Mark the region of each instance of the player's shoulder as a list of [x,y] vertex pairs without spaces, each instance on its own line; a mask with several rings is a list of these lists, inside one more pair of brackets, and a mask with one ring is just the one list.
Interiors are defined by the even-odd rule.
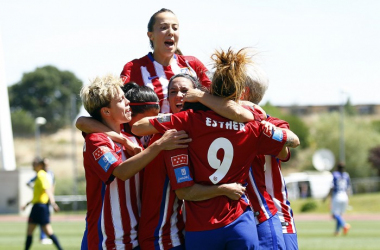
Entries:
[[137,58],[130,61],[125,64],[124,69],[125,70],[135,67],[139,67],[148,63],[151,61],[148,56],[149,55],[146,55],[140,58]]
[[104,133],[88,133],[90,134],[86,134],[85,139],[87,141],[103,141],[108,139],[108,136]]
[[178,60],[182,61],[186,61],[190,63],[201,63],[199,59],[194,56],[184,55],[176,55],[178,59]]

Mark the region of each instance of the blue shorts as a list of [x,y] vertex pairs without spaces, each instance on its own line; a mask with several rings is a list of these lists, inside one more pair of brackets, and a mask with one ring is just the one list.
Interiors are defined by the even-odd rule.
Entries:
[[33,224],[45,225],[50,223],[50,217],[49,204],[45,204],[37,203],[33,205],[29,218],[28,223]]
[[297,234],[295,233],[286,233],[284,234],[283,234],[287,250],[298,250],[298,245]]
[[223,249],[227,250],[229,249],[233,250],[238,249],[259,249],[259,245],[254,217],[253,212],[248,208],[240,217],[233,222],[228,225],[224,227],[211,230],[203,231],[186,232],[185,237],[185,241],[186,249],[209,250],[218,250]]
[[260,249],[267,250],[285,250],[286,248],[285,241],[283,235],[281,222],[277,214],[276,214],[264,222],[261,223],[257,225],[257,228],[258,236],[260,244]]

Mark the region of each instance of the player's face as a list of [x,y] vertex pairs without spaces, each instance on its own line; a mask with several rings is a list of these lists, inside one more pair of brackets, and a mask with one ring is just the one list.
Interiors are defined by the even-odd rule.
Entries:
[[153,27],[153,31],[148,33],[148,38],[152,41],[154,49],[154,55],[159,54],[172,57],[176,50],[179,38],[179,26],[177,18],[173,13],[169,12],[164,12],[158,14],[155,18],[155,23]]
[[119,124],[124,123],[128,123],[131,119],[131,112],[129,104],[129,100],[125,98],[124,93],[121,89],[122,88],[118,88],[118,92],[117,97],[112,100],[110,104],[109,113],[110,111],[110,116],[115,122]]
[[172,113],[176,113],[180,112],[183,107],[184,100],[183,99],[184,96],[189,89],[194,89],[193,84],[189,79],[182,77],[178,77],[174,79],[169,87],[169,93],[168,98],[171,110]]

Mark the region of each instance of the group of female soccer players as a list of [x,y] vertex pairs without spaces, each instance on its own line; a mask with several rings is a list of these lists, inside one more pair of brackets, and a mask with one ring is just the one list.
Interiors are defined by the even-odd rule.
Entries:
[[268,85],[266,77],[251,57],[248,49],[220,51],[213,53],[214,70],[211,82],[206,67],[195,57],[181,55],[178,51],[179,27],[177,18],[171,10],[161,9],[152,16],[148,25],[148,36],[154,52],[126,64],[120,78],[111,76],[98,77],[81,90],[82,102],[92,118],[80,117],[76,126],[84,132],[84,165],[86,178],[87,208],[86,228],[82,243],[83,249],[297,249],[296,233],[280,169],[280,160],[288,160],[290,155],[288,147],[298,147],[299,141],[286,122],[266,115],[264,111],[254,104],[260,101]]

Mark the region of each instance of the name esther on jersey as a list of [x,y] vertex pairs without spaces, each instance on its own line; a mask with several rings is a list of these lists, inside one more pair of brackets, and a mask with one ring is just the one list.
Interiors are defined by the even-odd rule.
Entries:
[[229,121],[225,122],[219,121],[214,120],[208,117],[206,117],[206,121],[205,122],[206,126],[213,127],[218,127],[222,129],[234,130],[238,131],[239,130],[246,131],[245,129],[245,125],[246,124],[233,121]]

